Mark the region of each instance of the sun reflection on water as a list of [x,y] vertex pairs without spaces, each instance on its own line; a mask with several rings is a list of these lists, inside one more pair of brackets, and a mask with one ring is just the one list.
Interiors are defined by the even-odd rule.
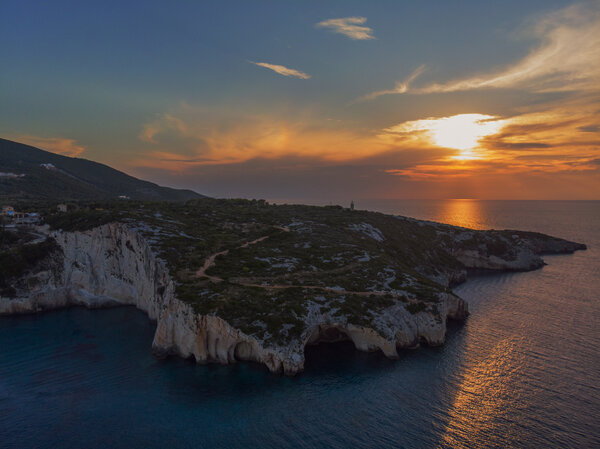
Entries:
[[485,228],[484,212],[480,201],[471,199],[451,199],[443,202],[437,217],[434,219],[437,221],[463,227],[477,229],[481,229]]
[[[515,378],[521,377],[522,362],[518,348],[520,344],[519,338],[510,338],[501,341],[491,349],[486,357],[466,366],[461,376],[454,401],[448,411],[449,417],[445,430],[441,439],[443,447],[462,447],[467,442],[485,441],[491,435],[499,432],[508,416],[508,403],[517,404],[522,401],[519,390],[513,387],[516,383]],[[518,435],[513,435],[512,440],[519,440]],[[526,407],[525,403],[518,407]]]

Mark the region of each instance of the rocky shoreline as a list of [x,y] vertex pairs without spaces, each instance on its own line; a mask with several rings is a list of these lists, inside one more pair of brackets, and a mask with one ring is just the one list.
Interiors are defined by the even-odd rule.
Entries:
[[[90,230],[72,232],[54,231],[50,234],[62,251],[53,256],[47,269],[29,274],[19,283],[26,287],[14,298],[0,297],[0,315],[31,313],[72,306],[82,306],[93,308],[133,305],[142,310],[157,324],[152,347],[157,356],[175,355],[186,358],[193,358],[199,363],[234,363],[238,361],[252,361],[266,365],[271,372],[293,375],[304,370],[304,349],[305,345],[351,339],[357,349],[363,351],[382,351],[388,358],[397,358],[399,349],[419,346],[422,342],[431,346],[444,344],[447,319],[462,320],[468,316],[468,303],[451,293],[442,293],[435,313],[428,309],[409,314],[405,305],[397,303],[375,317],[378,330],[341,319],[316,307],[309,307],[304,319],[304,330],[300,336],[280,345],[243,332],[219,316],[196,313],[193,306],[175,297],[176,286],[164,262],[155,253],[145,238],[133,228],[124,223],[110,223]],[[467,268],[502,270],[531,270],[543,265],[542,259],[532,251],[527,251],[514,260],[506,261],[494,256],[484,257],[473,251],[457,251],[456,258]],[[571,252],[586,246],[564,241],[565,246],[552,248],[539,247],[539,252]],[[467,279],[464,270],[446,279],[447,284],[456,283]]]

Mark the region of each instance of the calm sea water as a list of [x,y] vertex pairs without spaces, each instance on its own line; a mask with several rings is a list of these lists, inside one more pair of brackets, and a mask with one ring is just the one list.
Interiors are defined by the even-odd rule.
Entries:
[[544,232],[588,244],[589,249],[572,255],[545,257],[548,265],[536,272],[477,276],[455,290],[470,303],[472,314],[464,325],[451,326],[445,347],[406,351],[400,361],[391,361],[378,354],[359,353],[349,344],[323,345],[307,350],[306,373],[291,379],[270,374],[260,365],[202,366],[175,358],[159,361],[150,352],[154,326],[143,313],[131,307],[91,311],[79,308],[29,316],[0,318],[0,448],[164,448],[220,448],[401,447],[529,447],[582,448],[600,446],[600,202],[496,202],[455,200],[419,202],[395,201],[372,201],[359,207],[480,228],[514,228]]

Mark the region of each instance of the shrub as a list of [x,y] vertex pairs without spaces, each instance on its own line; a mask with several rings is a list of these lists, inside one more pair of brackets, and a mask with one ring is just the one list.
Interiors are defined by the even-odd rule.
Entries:
[[412,314],[416,314],[420,312],[424,311],[427,309],[427,305],[425,303],[421,302],[414,302],[406,305],[406,309]]
[[38,264],[48,257],[51,253],[60,249],[54,239],[49,238],[44,241],[36,244],[25,244],[0,252],[0,288],[9,288],[9,281],[21,277],[28,271],[32,269]]

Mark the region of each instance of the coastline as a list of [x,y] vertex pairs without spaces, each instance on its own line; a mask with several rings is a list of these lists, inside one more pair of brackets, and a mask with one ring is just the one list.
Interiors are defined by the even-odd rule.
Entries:
[[[195,312],[193,307],[177,298],[174,283],[163,261],[158,258],[144,237],[127,225],[112,223],[82,232],[67,232],[55,231],[51,235],[60,245],[64,256],[62,274],[55,270],[36,274],[39,283],[53,286],[32,292],[28,296],[14,299],[0,298],[0,314],[37,313],[47,310],[75,306],[94,308],[134,305],[156,323],[156,331],[152,345],[153,351],[157,356],[176,355],[185,358],[193,357],[198,363],[213,363],[228,364],[240,361],[251,361],[265,364],[271,372],[293,375],[304,370],[304,349],[306,345],[350,339],[358,350],[369,352],[381,350],[388,358],[398,358],[398,349],[419,347],[420,343],[435,346],[444,344],[447,319],[464,320],[468,314],[468,304],[453,294],[445,294],[438,317],[427,310],[408,315],[402,306],[393,306],[385,311],[385,319],[390,330],[386,336],[369,327],[341,321],[313,309],[306,318],[306,329],[299,338],[284,346],[271,345],[234,327],[218,316],[204,315]],[[461,256],[466,262],[476,269],[484,262],[470,251]],[[533,266],[529,260],[520,272],[542,267],[537,261]],[[467,278],[462,276],[447,282],[456,285]],[[491,270],[498,271],[496,260],[491,257]]]

